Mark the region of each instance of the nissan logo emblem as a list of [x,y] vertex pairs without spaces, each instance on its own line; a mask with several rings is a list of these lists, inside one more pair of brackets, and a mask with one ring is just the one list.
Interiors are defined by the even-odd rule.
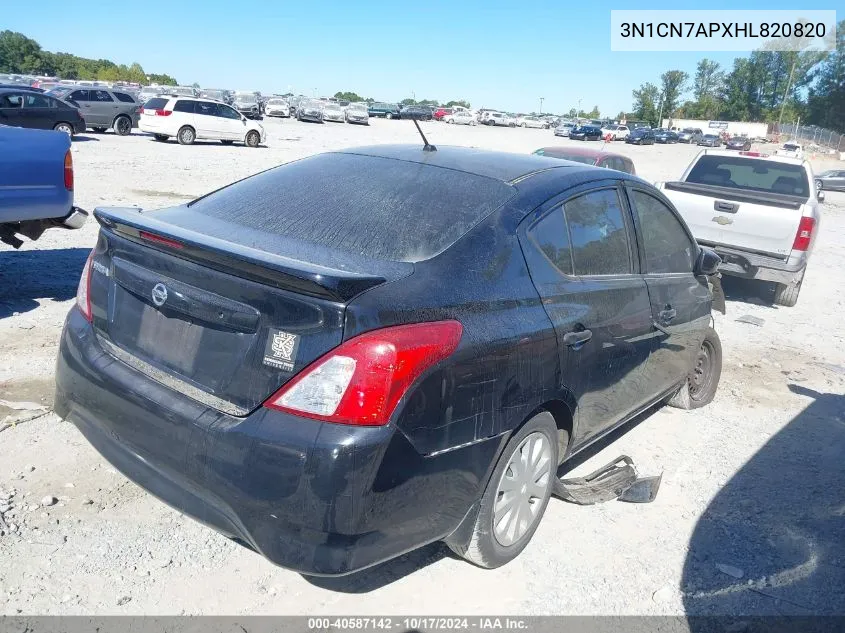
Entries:
[[158,283],[153,287],[151,295],[154,305],[158,307],[162,306],[166,301],[168,297],[168,292],[166,287],[163,283]]

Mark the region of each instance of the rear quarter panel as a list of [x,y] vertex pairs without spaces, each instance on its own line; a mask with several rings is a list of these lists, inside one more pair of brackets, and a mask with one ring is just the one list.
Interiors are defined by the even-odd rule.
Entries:
[[64,217],[69,213],[73,200],[73,193],[64,187],[64,158],[70,147],[70,137],[60,132],[0,126],[0,223]]

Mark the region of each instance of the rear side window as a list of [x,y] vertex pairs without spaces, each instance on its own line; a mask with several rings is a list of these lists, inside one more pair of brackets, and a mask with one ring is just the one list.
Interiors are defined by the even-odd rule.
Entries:
[[89,98],[91,101],[102,102],[112,102],[114,101],[110,94],[106,91],[102,90],[90,90],[89,93]]
[[583,276],[600,275],[628,274],[632,272],[628,237],[621,204],[616,189],[603,189],[584,194],[566,202],[564,206],[569,228],[575,275]]
[[76,90],[71,93],[68,98],[74,101],[79,102],[85,102],[89,101],[89,90]]
[[734,189],[786,194],[805,198],[809,197],[809,184],[806,172],[802,165],[738,156],[703,155],[696,163],[687,177],[685,182],[720,186]]
[[639,222],[643,243],[646,273],[658,274],[667,273],[691,273],[693,268],[694,254],[697,249],[673,212],[661,201],[653,196],[638,190],[632,190],[631,197]]
[[375,259],[406,262],[422,261],[442,252],[515,194],[514,188],[500,181],[463,172],[412,162],[360,155],[328,153],[290,163],[241,181],[198,200],[190,205],[197,212],[255,230]]
[[145,109],[159,110],[164,108],[168,104],[169,99],[156,97],[148,100],[144,105]]
[[196,102],[192,100],[186,100],[182,99],[177,101],[174,106],[173,111],[177,112],[186,113],[194,113],[195,107]]
[[572,259],[568,231],[562,208],[559,207],[536,223],[529,231],[529,236],[534,243],[556,268],[565,274],[572,275]]
[[31,108],[48,108],[52,107],[50,99],[42,94],[26,94],[24,101],[24,107]]
[[135,103],[135,100],[129,95],[124,93],[116,92],[115,91],[114,95],[119,101],[127,103]]

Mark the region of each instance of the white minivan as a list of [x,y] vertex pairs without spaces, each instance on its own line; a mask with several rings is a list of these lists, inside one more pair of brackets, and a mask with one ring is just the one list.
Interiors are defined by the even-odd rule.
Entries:
[[265,130],[261,124],[247,119],[233,108],[223,103],[208,99],[176,97],[156,97],[148,100],[142,108],[138,127],[141,131],[153,134],[156,140],[163,141],[175,136],[180,144],[189,145],[198,139],[220,140],[224,144],[241,142],[250,147],[257,147],[266,140]]

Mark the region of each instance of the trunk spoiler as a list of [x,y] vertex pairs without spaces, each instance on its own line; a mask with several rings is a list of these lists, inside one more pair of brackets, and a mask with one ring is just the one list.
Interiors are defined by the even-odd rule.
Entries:
[[[358,272],[319,265],[209,235],[159,219],[139,208],[99,207],[94,210],[94,216],[102,227],[136,243],[240,277],[303,294],[337,301],[345,302],[375,286],[407,276],[413,272],[413,264],[401,262],[380,262],[357,259],[355,268],[370,270]],[[144,232],[153,236],[143,236]]]

